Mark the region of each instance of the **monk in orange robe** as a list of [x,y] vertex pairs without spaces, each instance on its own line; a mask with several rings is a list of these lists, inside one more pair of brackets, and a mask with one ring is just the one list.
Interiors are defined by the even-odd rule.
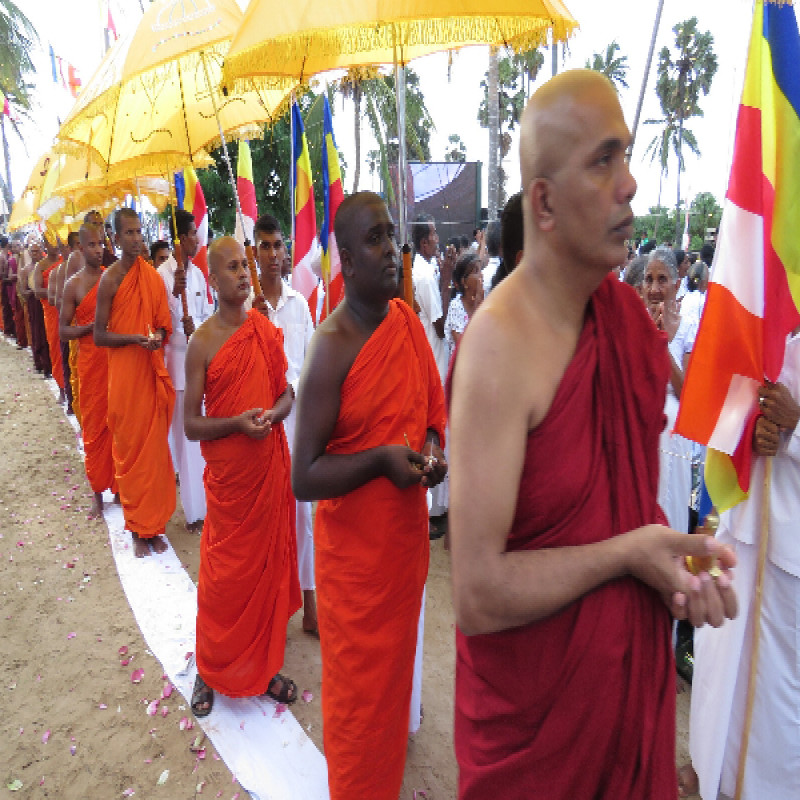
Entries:
[[63,366],[60,341],[58,337],[58,311],[52,299],[55,285],[50,286],[50,278],[55,269],[62,263],[57,246],[53,245],[44,237],[46,256],[37,265],[34,271],[34,293],[40,301],[44,316],[44,322],[52,375],[58,385],[60,392],[59,401],[64,402],[65,398]]
[[90,516],[97,517],[102,514],[103,507],[102,492],[106,489],[117,491],[112,454],[112,438],[107,421],[108,397],[108,349],[94,345],[93,334],[98,285],[102,274],[103,228],[95,225],[84,225],[80,230],[81,244],[84,254],[84,267],[65,283],[62,300],[59,332],[62,339],[78,350],[74,375],[78,376],[79,397],[73,397],[73,407],[77,416],[80,412],[85,454],[85,468],[88,480],[94,494],[94,501]]
[[214,690],[232,698],[267,694],[279,702],[292,703],[298,697],[295,683],[277,672],[283,663],[288,618],[301,607],[295,536],[295,502],[290,489],[290,457],[282,422],[292,409],[293,391],[287,383],[282,334],[260,311],[243,309],[251,288],[244,248],[229,236],[216,239],[209,253],[212,284],[218,292],[219,310],[201,325],[190,338],[185,361],[184,429],[189,440],[200,440],[206,466],[204,475],[207,509],[202,535],[198,590],[196,653],[198,671],[191,708],[199,718],[211,712]]
[[140,255],[144,248],[139,217],[133,209],[121,208],[115,214],[114,221],[117,243],[122,251],[122,257],[106,270],[99,282],[93,332],[95,345],[108,348],[108,426],[112,434],[115,471],[127,529],[131,531],[136,557],[164,552],[168,545],[161,536],[176,506],[175,476],[168,445],[168,430],[174,404],[175,393],[164,363],[163,343],[171,332],[171,320],[163,281],[154,269]]
[[406,303],[396,299],[399,261],[392,220],[382,199],[366,191],[347,197],[336,212],[335,229],[345,286],[345,299],[316,330],[300,379],[293,459],[293,488],[298,501],[318,500],[315,533],[319,633],[321,642],[323,733],[331,800],[355,797],[373,800],[397,800],[403,780],[418,622],[429,557],[429,542],[426,489],[442,481],[446,473],[444,446],[445,410],[440,376],[421,323]]

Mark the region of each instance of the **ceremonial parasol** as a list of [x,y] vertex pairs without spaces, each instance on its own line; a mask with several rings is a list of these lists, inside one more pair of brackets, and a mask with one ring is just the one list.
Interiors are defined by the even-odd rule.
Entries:
[[88,152],[106,171],[110,183],[142,174],[170,175],[185,166],[201,167],[209,164],[208,150],[221,143],[239,213],[239,202],[226,145],[226,137],[262,137],[264,125],[286,97],[287,89],[260,88],[224,95],[219,89],[222,62],[231,38],[244,19],[235,0],[196,0],[190,4],[177,0],[156,0],[145,12],[136,29],[116,42],[84,89],[58,135],[64,151]]
[[400,132],[399,185],[400,232],[403,242],[406,237],[405,202],[405,87],[403,68],[411,59],[437,51],[471,45],[504,45],[519,51],[532,49],[549,41],[565,40],[578,24],[560,0],[443,0],[435,4],[427,0],[333,0],[327,3],[299,0],[293,3],[276,3],[271,0],[252,0],[225,59],[222,81],[227,88],[240,90],[255,86],[287,86],[305,81],[315,74],[336,68],[388,64],[394,64],[398,127]]

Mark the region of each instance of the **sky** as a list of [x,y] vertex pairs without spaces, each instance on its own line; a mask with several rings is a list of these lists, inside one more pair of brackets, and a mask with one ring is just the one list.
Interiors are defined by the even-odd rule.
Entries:
[[[708,96],[700,100],[706,116],[692,119],[687,125],[696,135],[702,156],[686,156],[687,171],[681,176],[682,196],[691,198],[700,191],[711,191],[720,202],[725,193],[730,165],[733,135],[744,74],[747,43],[752,16],[752,0],[665,0],[631,165],[639,187],[633,205],[635,213],[642,214],[658,201],[659,169],[644,153],[657,128],[642,123],[661,114],[654,88],[659,49],[674,44],[673,25],[697,15],[700,31],[711,31],[719,66]],[[13,194],[18,198],[38,157],[52,144],[60,121],[66,117],[74,100],[68,90],[52,82],[49,47],[67,63],[74,65],[85,84],[103,55],[103,29],[108,1],[118,33],[136,25],[142,14],[138,0],[36,0],[22,5],[40,35],[40,47],[35,57],[37,71],[33,121],[21,123],[24,143],[10,132]],[[621,89],[620,98],[628,125],[632,123],[645,68],[658,0],[563,0],[581,27],[564,49],[559,49],[558,70],[583,66],[594,52],[602,52],[615,39],[629,62],[628,89]],[[483,94],[480,85],[488,65],[488,48],[473,47],[454,54],[450,82],[447,78],[447,54],[436,54],[411,63],[421,78],[421,88],[436,127],[431,139],[432,160],[443,160],[449,134],[458,133],[466,145],[467,159],[488,162],[488,132],[478,125],[476,115]],[[336,141],[348,166],[344,189],[351,190],[355,159],[352,109],[338,99],[333,110]],[[520,189],[516,135],[505,163],[508,195]],[[674,205],[676,197],[676,167],[673,163],[663,187],[662,205]],[[366,163],[362,163],[361,188],[378,188],[377,179],[370,176]],[[548,51],[536,87],[552,74],[551,55]],[[372,148],[365,124],[362,129],[362,155]],[[488,184],[484,165],[483,188]],[[245,8],[248,0],[236,0]]]

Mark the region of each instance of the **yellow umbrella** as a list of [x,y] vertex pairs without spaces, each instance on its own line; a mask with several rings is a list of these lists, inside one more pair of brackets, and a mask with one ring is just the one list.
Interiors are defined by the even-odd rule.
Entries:
[[399,165],[399,225],[402,242],[406,240],[405,168],[405,81],[402,68],[410,59],[441,50],[473,45],[505,45],[520,51],[532,49],[546,42],[566,39],[578,25],[561,0],[354,0],[335,0],[325,3],[302,0],[290,4],[276,3],[272,0],[252,0],[226,57],[222,77],[223,85],[234,90],[254,86],[285,86],[304,81],[314,74],[332,69],[394,63],[398,127],[400,132]]
[[32,195],[30,194],[23,194],[17,202],[13,204],[7,226],[9,230],[13,232],[31,224],[39,222],[40,218],[36,212]]
[[207,151],[226,136],[254,137],[263,135],[263,126],[283,100],[287,91],[252,90],[225,97],[218,87],[222,63],[231,38],[243,20],[235,0],[186,5],[169,0],[157,0],[149,6],[136,29],[118,40],[106,56],[57,134],[63,150],[84,152],[87,147],[105,170],[110,183],[140,174],[168,174],[185,166],[203,167],[211,163]]
[[275,3],[271,0],[252,0],[225,60],[222,83],[229,87],[246,87],[254,82],[264,85],[287,85],[334,68],[398,63],[405,66],[412,59],[437,51],[472,45],[507,45],[518,51],[533,49],[550,39],[565,40],[578,25],[561,0],[419,0],[336,0],[326,3],[303,0],[290,4]]

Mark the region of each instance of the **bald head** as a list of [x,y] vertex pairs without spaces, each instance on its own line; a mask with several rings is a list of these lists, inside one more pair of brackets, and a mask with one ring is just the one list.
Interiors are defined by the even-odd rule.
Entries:
[[585,69],[576,69],[561,73],[550,80],[537,90],[531,98],[522,117],[520,140],[520,163],[523,187],[529,186],[530,182],[541,177],[552,177],[563,164],[575,143],[584,132],[587,108],[598,104],[620,108],[616,91],[607,77],[597,71]]
[[385,207],[385,202],[379,195],[368,191],[361,191],[344,198],[337,211],[334,226],[337,245],[340,249],[344,248],[351,249],[353,245],[353,237],[356,231],[358,218],[362,210],[369,206],[376,205]]
[[244,248],[234,237],[228,236],[215,238],[208,251],[208,262],[211,273],[217,274],[234,258],[245,258]]

